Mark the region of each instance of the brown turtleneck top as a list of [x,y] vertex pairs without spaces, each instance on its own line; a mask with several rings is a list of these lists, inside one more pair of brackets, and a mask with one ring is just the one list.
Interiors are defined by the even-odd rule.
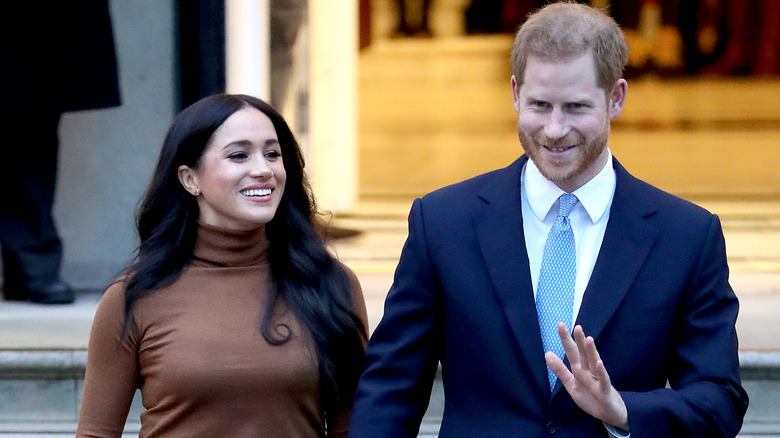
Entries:
[[[267,255],[268,244],[264,228],[248,232],[237,232],[200,224],[193,262],[173,285],[141,297],[135,304],[130,334],[123,334],[124,283],[120,280],[107,289],[97,309],[89,341],[87,367],[77,437],[120,437],[135,390],[140,386],[143,402],[140,437],[285,437],[298,438],[326,436],[325,423],[328,429],[327,436],[346,436],[350,412],[348,405],[324,415],[318,396],[319,376],[316,352],[310,336],[288,309],[278,308],[279,321],[292,329],[292,339],[276,347],[266,341],[259,329],[262,312],[272,283]],[[365,304],[357,278],[347,269],[352,281],[356,313],[367,327]]]

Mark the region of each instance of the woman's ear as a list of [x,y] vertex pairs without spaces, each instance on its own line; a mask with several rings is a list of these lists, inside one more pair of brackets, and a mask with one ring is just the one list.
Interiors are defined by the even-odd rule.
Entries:
[[185,189],[187,191],[194,196],[199,196],[200,192],[197,175],[195,171],[188,166],[184,165],[180,165],[178,169],[177,175],[180,182]]

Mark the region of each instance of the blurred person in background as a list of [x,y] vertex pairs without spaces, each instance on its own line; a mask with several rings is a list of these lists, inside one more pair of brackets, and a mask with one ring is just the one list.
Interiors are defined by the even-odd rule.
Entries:
[[[430,37],[432,34],[429,24],[430,18],[430,13],[432,0],[421,0],[417,1],[403,0],[395,0],[398,23],[394,35],[396,37],[408,37],[412,36],[425,37]],[[409,6],[419,6],[419,8],[411,7]],[[410,15],[410,12],[415,13]]]
[[3,267],[3,295],[6,300],[23,301],[45,304],[66,304],[74,301],[74,292],[60,277],[63,248],[52,214],[57,176],[59,143],[58,126],[63,112],[114,107],[120,104],[117,65],[108,0],[84,0],[73,2],[44,0],[7,2],[0,17],[0,52],[3,58],[0,64],[0,124],[5,136],[0,145],[0,184],[9,196],[0,205],[0,243]]

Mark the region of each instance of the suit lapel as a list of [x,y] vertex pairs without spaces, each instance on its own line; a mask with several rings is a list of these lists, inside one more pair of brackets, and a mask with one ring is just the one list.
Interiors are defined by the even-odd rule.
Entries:
[[539,386],[544,390],[549,391],[547,382],[546,365],[543,355],[543,349],[533,293],[523,229],[520,185],[521,181],[521,171],[527,159],[524,155],[499,174],[494,182],[483,189],[479,196],[486,202],[485,209],[475,216],[474,227],[481,251],[491,279],[509,324]]
[[623,299],[647,256],[658,232],[657,228],[647,222],[646,217],[652,215],[656,209],[654,203],[647,199],[640,189],[641,183],[628,173],[617,161],[613,159],[617,178],[615,195],[611,206],[610,215],[601,248],[588,285],[585,291],[576,323],[582,325],[586,334],[597,339]]

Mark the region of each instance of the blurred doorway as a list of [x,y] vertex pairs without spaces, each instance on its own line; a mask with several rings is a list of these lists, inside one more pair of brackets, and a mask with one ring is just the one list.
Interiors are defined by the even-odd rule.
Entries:
[[[432,37],[392,38],[396,19],[393,0],[372,1],[372,44],[361,52],[359,60],[359,194],[361,199],[411,200],[437,188],[512,163],[522,152],[515,130],[516,115],[511,105],[509,54],[514,36],[504,33],[465,36],[464,10],[470,2],[463,0],[433,0],[431,12]],[[780,163],[780,77],[683,76],[670,78],[648,75],[629,80],[628,100],[623,114],[613,121],[610,146],[615,156],[636,176],[685,198],[750,199],[780,199],[780,175],[774,163]]]

